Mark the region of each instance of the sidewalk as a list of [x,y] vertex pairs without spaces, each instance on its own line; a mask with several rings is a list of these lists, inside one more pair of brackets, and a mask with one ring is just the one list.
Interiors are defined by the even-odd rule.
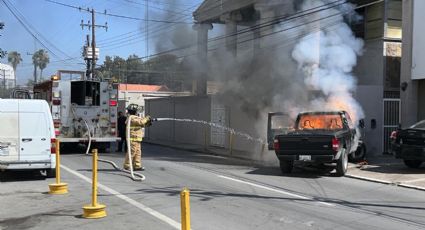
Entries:
[[371,181],[392,185],[416,189],[423,190],[425,191],[425,163],[418,169],[413,169],[406,167],[401,159],[396,159],[391,155],[384,155],[368,159],[366,165],[354,164],[350,163],[348,173],[346,176],[348,177]]
[[[425,163],[418,169],[412,169],[405,166],[402,160],[396,159],[391,155],[383,155],[376,157],[368,158],[366,165],[349,163],[349,168],[346,176],[352,178],[364,180],[397,186],[421,190],[425,191]],[[228,149],[209,147],[205,148],[204,146],[158,141],[146,140],[147,143],[169,147],[177,149],[222,156],[245,160],[256,165],[278,166],[277,159],[275,164],[271,164],[261,160],[264,154],[268,153],[266,148],[260,155],[254,156],[248,153],[240,151],[234,151],[230,152]]]

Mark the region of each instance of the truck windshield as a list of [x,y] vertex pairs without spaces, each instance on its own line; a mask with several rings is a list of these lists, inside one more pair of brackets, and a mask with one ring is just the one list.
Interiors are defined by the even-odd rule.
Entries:
[[340,115],[338,114],[304,114],[299,117],[299,120],[296,128],[299,129],[312,129],[310,130],[316,129],[335,130],[342,129],[343,127],[343,123]]

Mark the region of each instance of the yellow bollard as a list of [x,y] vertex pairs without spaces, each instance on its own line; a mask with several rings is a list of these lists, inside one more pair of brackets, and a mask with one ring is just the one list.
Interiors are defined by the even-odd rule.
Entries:
[[229,140],[229,144],[230,156],[234,155],[233,154],[234,137],[234,134],[231,132],[230,131]]
[[92,154],[93,152],[93,159],[92,180],[92,203],[87,205],[83,206],[83,216],[84,218],[93,219],[102,218],[106,216],[106,210],[105,212],[106,205],[100,204],[97,203],[97,169],[98,153],[97,149],[93,149]]
[[49,194],[56,194],[54,195],[64,194],[68,193],[68,190],[67,183],[61,183],[60,176],[60,142],[57,138],[55,141],[55,145],[56,165],[56,183],[52,184],[49,184]]
[[181,230],[190,230],[190,199],[189,201],[190,194],[189,190],[186,188],[185,188],[181,191],[180,195],[181,199]]

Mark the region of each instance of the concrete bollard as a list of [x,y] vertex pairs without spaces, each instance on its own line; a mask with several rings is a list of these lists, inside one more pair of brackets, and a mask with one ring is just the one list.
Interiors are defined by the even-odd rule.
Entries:
[[90,204],[83,206],[83,218],[94,219],[106,217],[106,210],[105,212],[106,205],[100,204],[97,203],[97,168],[98,154],[98,150],[94,148],[92,152],[93,156],[93,160],[92,165],[93,163],[92,174],[92,200],[91,204]]
[[68,193],[68,190],[67,183],[61,183],[60,174],[60,142],[57,138],[55,141],[55,145],[56,165],[56,183],[52,184],[49,184],[49,194],[59,195]]
[[186,188],[185,188],[181,191],[180,195],[181,199],[181,230],[190,230],[190,201],[189,196],[190,198],[190,193],[188,189]]

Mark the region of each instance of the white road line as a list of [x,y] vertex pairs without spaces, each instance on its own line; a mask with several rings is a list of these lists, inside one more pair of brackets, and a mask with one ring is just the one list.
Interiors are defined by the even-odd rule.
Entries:
[[[221,175],[217,175],[218,177],[229,180],[245,184],[260,188],[270,191],[286,195],[294,197],[301,199],[310,201],[314,201],[314,199],[307,197],[295,194],[281,190],[272,188],[257,184],[241,180],[225,176]],[[318,203],[323,204],[329,206],[336,206],[333,204],[325,202],[317,201]]]
[[[144,205],[132,199],[127,196],[122,194],[115,190],[99,183],[98,182],[98,187],[107,192],[117,197],[142,210],[164,222],[170,225],[176,229],[180,229],[181,225],[181,223],[177,222],[170,218]],[[63,165],[61,165],[61,167],[70,173],[78,177],[91,184],[91,179],[67,167]]]

